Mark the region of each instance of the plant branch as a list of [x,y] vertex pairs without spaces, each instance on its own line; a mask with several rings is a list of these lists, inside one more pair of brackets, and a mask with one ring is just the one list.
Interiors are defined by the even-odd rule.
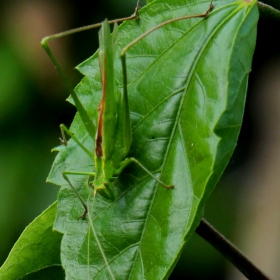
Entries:
[[258,4],[260,15],[263,18],[274,22],[278,24],[276,25],[280,25],[280,11],[276,9],[271,6],[268,5],[261,2],[258,2]]
[[269,278],[261,271],[246,257],[228,240],[222,235],[211,225],[204,219],[202,219],[195,232],[208,242],[217,250],[237,268],[248,278],[251,279],[268,280]]

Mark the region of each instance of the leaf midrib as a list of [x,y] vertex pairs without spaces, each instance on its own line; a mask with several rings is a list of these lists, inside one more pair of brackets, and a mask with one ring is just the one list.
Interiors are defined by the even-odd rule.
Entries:
[[[178,112],[176,117],[168,145],[166,149],[166,154],[165,152],[162,166],[162,170],[164,169],[166,162],[170,149],[172,141],[175,135],[181,114],[181,113],[185,99],[191,79],[193,76],[194,70],[200,59],[205,49],[208,45],[210,41],[223,24],[231,18],[233,14],[237,13],[239,6],[227,17],[221,23],[217,25],[213,31],[207,38],[207,39],[198,53],[196,57],[193,61],[190,73],[191,74],[187,76],[185,90],[181,99]],[[199,21],[191,27],[188,31],[184,33],[171,45],[151,63],[140,75],[136,77],[132,83],[142,76],[153,64],[155,64],[158,59],[162,56],[179,41],[201,22]],[[158,183],[156,186],[150,205],[149,209],[147,213],[148,218],[155,200],[158,188]],[[143,238],[144,232],[145,232],[148,219],[147,218],[145,223],[143,229],[139,243],[140,248]],[[231,3],[219,9],[215,10],[216,12],[230,6],[235,6],[237,3]],[[131,279],[132,272],[135,265],[137,261],[135,261],[128,279]],[[134,259],[137,259],[139,254],[139,249]],[[169,269],[165,270],[169,272]],[[161,174],[160,177],[161,179]]]

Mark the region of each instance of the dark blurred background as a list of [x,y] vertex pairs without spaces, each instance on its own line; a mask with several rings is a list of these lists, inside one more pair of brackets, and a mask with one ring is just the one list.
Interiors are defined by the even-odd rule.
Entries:
[[[58,187],[44,183],[55,155],[49,151],[59,144],[60,131],[58,127],[60,123],[70,124],[75,112],[74,107],[64,101],[68,94],[56,70],[40,45],[41,39],[45,36],[72,28],[102,21],[105,17],[112,19],[133,14],[136,0],[95,0],[93,5],[92,1],[40,0],[0,1],[0,171],[0,265],[3,263],[14,243],[27,225],[56,199]],[[278,261],[280,257],[280,171],[280,141],[280,112],[278,108],[280,104],[280,58],[279,27],[274,23],[260,18],[258,29],[257,45],[249,82],[248,96],[243,125],[237,147],[225,174],[211,196],[206,206],[205,217],[220,231],[230,239],[273,279],[279,278],[280,268]],[[170,279],[245,279],[240,273],[202,239],[195,234],[187,245]],[[81,77],[73,67],[94,53],[97,47],[97,30],[70,36],[51,43],[53,50],[75,85]],[[280,9],[279,0],[267,0],[266,2]]]

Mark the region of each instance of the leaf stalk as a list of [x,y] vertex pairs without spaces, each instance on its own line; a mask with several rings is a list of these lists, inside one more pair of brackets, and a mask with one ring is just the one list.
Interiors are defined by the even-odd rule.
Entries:
[[202,219],[199,225],[196,229],[196,233],[208,242],[236,267],[241,272],[249,279],[269,280],[269,278],[258,268],[239,250],[227,239],[220,233],[209,223],[204,219]]

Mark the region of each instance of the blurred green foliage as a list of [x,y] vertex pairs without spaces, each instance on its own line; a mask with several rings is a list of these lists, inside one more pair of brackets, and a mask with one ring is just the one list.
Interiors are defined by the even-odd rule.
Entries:
[[[58,127],[60,123],[69,124],[74,115],[75,109],[64,101],[67,95],[58,76],[50,62],[45,62],[46,56],[40,45],[40,39],[48,34],[42,22],[36,22],[27,6],[34,9],[35,13],[42,7],[40,12],[45,14],[54,33],[61,31],[61,26],[66,29],[101,21],[106,17],[111,19],[132,14],[135,6],[135,0],[104,0],[94,1],[94,10],[91,3],[72,1],[48,1],[44,0],[36,1],[14,1],[13,6],[1,1],[0,8],[2,12],[0,28],[0,169],[0,222],[1,226],[0,237],[0,263],[4,262],[12,246],[26,225],[30,222],[53,202],[56,198],[58,187],[44,183],[55,155],[49,151],[59,143],[58,138],[60,133]],[[238,146],[224,178],[217,187],[206,206],[205,215],[217,228],[228,237],[234,239],[235,215],[238,204],[238,192],[241,188],[238,183],[238,170],[246,167],[246,162],[254,150],[254,145],[258,139],[253,114],[246,111],[244,122]],[[224,279],[227,271],[227,262],[214,249],[198,236],[194,236],[186,247],[178,264],[170,279]],[[251,107],[250,103],[254,98],[250,88],[258,71],[266,61],[275,58],[279,53],[280,45],[272,39],[278,28],[272,24],[261,20],[259,25],[258,42],[253,64],[253,71],[250,77],[247,108]],[[96,31],[79,34],[68,40],[62,40],[57,44],[62,46],[57,59],[64,61],[70,60],[70,66],[66,62],[68,72],[72,75],[72,67],[91,55],[97,46]],[[23,16],[26,16],[33,29],[21,34],[21,28],[24,23]],[[280,8],[279,0],[266,0],[267,3]],[[55,23],[60,17],[66,21],[61,25]],[[56,6],[58,10],[56,14],[51,13]],[[30,40],[34,49],[27,44]],[[11,15],[17,15],[16,21]],[[236,177],[232,181],[231,173]],[[76,75],[73,80],[78,81]]]

